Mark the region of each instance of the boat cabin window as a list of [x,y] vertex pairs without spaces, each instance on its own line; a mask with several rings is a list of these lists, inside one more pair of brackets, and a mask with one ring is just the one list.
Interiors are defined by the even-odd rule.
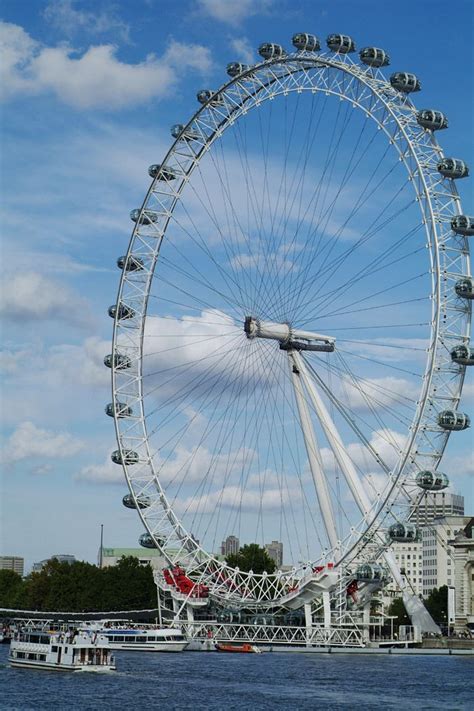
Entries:
[[150,642],[154,642],[156,641],[156,637],[152,636],[148,636],[150,637],[147,637],[146,641]]
[[57,652],[58,648],[56,645],[53,645],[52,648],[52,652]]

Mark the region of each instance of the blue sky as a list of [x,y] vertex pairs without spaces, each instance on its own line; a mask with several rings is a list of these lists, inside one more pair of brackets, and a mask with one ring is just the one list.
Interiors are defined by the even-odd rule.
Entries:
[[[465,159],[474,169],[474,141],[472,123],[473,64],[471,36],[472,2],[398,2],[396,6],[367,0],[359,2],[291,2],[287,0],[202,0],[115,2],[61,0],[20,2],[5,0],[2,4],[2,230],[4,285],[2,297],[3,436],[1,553],[23,555],[29,564],[57,552],[95,561],[100,524],[104,522],[106,545],[134,546],[142,530],[137,517],[119,503],[127,487],[104,476],[104,464],[114,443],[112,423],[102,412],[109,397],[109,372],[102,365],[102,357],[110,351],[111,323],[105,311],[115,298],[119,274],[114,260],[125,251],[131,229],[127,213],[142,202],[148,184],[147,165],[158,162],[170,144],[169,126],[187,120],[196,108],[196,90],[223,84],[228,61],[257,61],[256,47],[263,41],[276,41],[289,48],[294,31],[312,31],[323,39],[331,32],[351,33],[358,46],[375,45],[389,50],[392,70],[414,71],[423,83],[416,105],[441,109],[449,116],[450,128],[439,137],[446,153]],[[473,512],[471,434],[451,438],[446,459],[457,490],[465,495]],[[466,213],[473,214],[472,180],[459,185]],[[463,408],[472,411],[472,376]]]

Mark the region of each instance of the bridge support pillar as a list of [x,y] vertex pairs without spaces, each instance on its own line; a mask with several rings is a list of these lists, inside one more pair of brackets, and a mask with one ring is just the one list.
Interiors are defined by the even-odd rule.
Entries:
[[328,590],[322,593],[323,604],[324,626],[325,629],[329,629],[331,626],[331,615],[330,598],[330,594]]
[[305,603],[304,606],[305,617],[306,635],[306,645],[310,647],[313,628],[312,607],[311,603]]

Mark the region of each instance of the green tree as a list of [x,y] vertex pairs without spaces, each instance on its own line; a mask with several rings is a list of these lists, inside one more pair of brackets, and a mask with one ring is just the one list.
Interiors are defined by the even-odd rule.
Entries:
[[428,597],[425,601],[425,605],[435,622],[440,625],[446,625],[448,617],[448,586],[443,586],[438,589],[434,588]]
[[410,619],[406,611],[402,598],[395,598],[392,602],[390,606],[388,611],[388,615],[396,618],[394,621],[394,625],[397,629],[401,625],[410,625],[411,623]]
[[42,611],[77,612],[87,612],[140,609],[150,609],[156,607],[156,588],[151,567],[141,565],[135,557],[123,557],[117,565],[101,569],[89,563],[76,561],[72,564],[62,563],[55,558],[48,562],[41,571],[31,573],[23,582],[4,575],[3,589],[0,577],[0,599],[7,601],[0,606]]
[[276,564],[268,554],[264,548],[255,543],[243,545],[237,554],[231,554],[226,557],[226,562],[233,567],[237,567],[242,571],[247,572],[251,570],[255,573],[273,573],[276,568]]
[[23,585],[22,577],[17,573],[11,570],[0,570],[0,607],[14,608],[18,597],[20,596]]

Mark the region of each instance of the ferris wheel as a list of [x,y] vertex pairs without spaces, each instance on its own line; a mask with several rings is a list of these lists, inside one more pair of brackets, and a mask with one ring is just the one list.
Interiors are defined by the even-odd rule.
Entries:
[[[170,568],[180,567],[200,592],[223,604],[297,607],[320,591],[334,590],[341,578],[369,586],[390,574],[403,584],[389,547],[390,542],[416,540],[418,534],[410,519],[425,492],[445,488],[449,478],[437,470],[450,433],[468,428],[470,418],[458,409],[465,369],[474,363],[468,328],[474,288],[470,275],[468,237],[474,235],[474,218],[463,214],[455,183],[469,175],[463,160],[445,156],[434,135],[448,125],[441,111],[415,108],[410,97],[422,87],[414,73],[395,72],[387,79],[381,69],[390,63],[386,51],[368,46],[355,55],[354,41],[346,35],[329,35],[325,52],[314,34],[295,34],[292,53],[275,44],[261,44],[257,65],[228,64],[229,80],[218,89],[198,91],[198,109],[187,122],[172,126],[172,145],[160,163],[150,165],[151,184],[141,207],[130,212],[135,226],[126,254],[118,259],[121,276],[116,304],[108,310],[114,322],[112,353],[103,361],[112,371],[112,401],[105,410],[115,421],[118,449],[110,456],[123,467],[129,489],[123,504],[137,510],[146,529],[140,544],[160,549]],[[271,574],[233,569],[219,554],[221,541],[231,534],[244,543],[283,542],[286,564]]]

